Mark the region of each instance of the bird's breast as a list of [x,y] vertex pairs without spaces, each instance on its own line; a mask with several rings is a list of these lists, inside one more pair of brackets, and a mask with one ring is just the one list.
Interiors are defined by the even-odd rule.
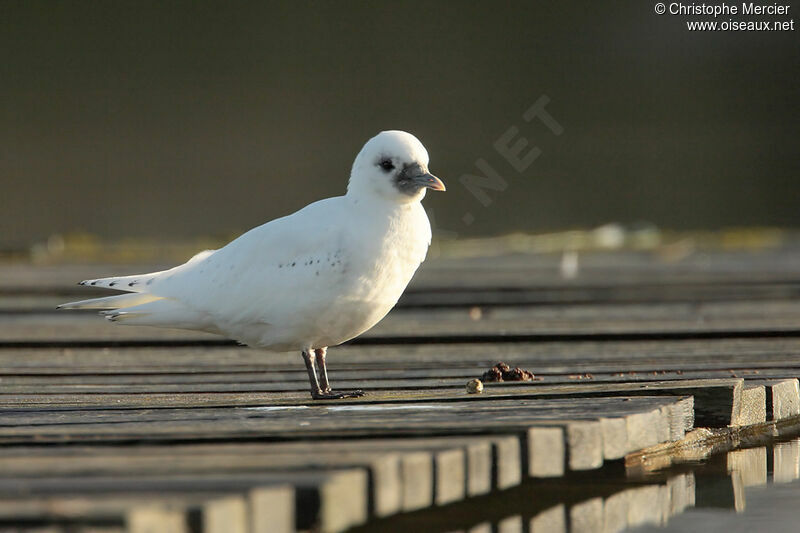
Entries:
[[245,332],[238,332],[234,337],[259,346],[276,349],[330,346],[340,344],[359,335],[372,327],[390,311],[402,294],[424,257],[429,244],[430,230],[425,217],[421,226],[418,213],[413,217],[359,217],[343,231],[332,235],[325,245],[329,250],[315,252],[314,257],[290,258],[278,265],[278,269],[268,273],[272,280],[268,297],[255,298],[245,315],[258,317]]
[[325,311],[321,329],[327,333],[331,344],[338,344],[356,336],[371,328],[393,308],[407,286],[425,256],[429,242],[424,232],[411,231],[402,225],[389,226],[382,236],[371,238],[363,238],[349,247],[349,253],[343,254],[346,258],[343,262],[336,298]]

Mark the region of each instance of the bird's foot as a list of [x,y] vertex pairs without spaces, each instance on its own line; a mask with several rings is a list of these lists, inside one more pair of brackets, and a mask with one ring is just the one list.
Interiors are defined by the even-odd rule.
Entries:
[[330,390],[324,391],[312,392],[312,398],[316,400],[326,400],[335,399],[354,398],[363,397],[365,393],[361,390],[346,391],[342,391],[336,392]]

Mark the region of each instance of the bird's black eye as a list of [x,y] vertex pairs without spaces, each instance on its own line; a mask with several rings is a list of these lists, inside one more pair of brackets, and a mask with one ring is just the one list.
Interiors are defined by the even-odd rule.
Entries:
[[380,167],[387,172],[392,170],[395,168],[391,160],[389,159],[383,159],[379,164]]

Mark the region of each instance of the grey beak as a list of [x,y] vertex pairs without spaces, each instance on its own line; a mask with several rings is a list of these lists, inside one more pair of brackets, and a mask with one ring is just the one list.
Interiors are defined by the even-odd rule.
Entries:
[[437,177],[427,172],[414,176],[413,181],[423,187],[426,187],[436,191],[445,191],[446,188],[443,182]]

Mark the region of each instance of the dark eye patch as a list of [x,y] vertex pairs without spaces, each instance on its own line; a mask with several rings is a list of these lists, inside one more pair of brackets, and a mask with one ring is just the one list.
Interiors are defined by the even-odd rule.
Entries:
[[394,169],[395,167],[391,160],[389,159],[383,159],[379,164],[379,165],[382,169],[386,171],[390,171]]

